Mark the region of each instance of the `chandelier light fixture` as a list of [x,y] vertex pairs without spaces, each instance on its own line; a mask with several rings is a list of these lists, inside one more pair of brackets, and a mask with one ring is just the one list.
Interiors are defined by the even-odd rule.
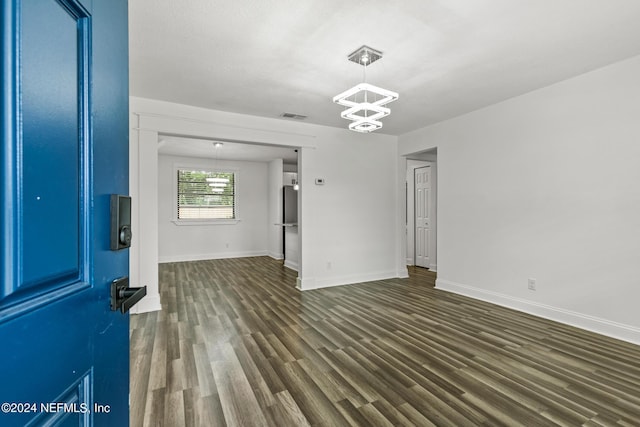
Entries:
[[341,113],[341,117],[353,121],[349,125],[349,129],[357,132],[368,133],[376,130],[382,128],[383,123],[379,120],[390,114],[390,109],[384,106],[387,104],[399,98],[398,93],[388,90],[366,83],[366,67],[376,61],[382,58],[382,53],[367,46],[362,46],[348,56],[349,60],[363,66],[363,82],[334,97],[332,101],[348,108]]
[[[207,183],[211,188],[212,193],[223,193],[229,182],[229,178],[212,177],[210,178],[206,178]],[[215,163],[218,159],[218,149],[223,146],[223,142],[214,142],[213,144],[215,151],[214,167],[215,167]]]

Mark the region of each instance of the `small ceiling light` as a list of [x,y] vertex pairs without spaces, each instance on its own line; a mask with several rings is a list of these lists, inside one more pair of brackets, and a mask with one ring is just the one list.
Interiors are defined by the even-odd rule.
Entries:
[[218,148],[224,145],[223,144],[222,142],[214,142],[213,144],[215,148]]
[[350,130],[366,133],[382,128],[382,123],[380,119],[390,114],[390,109],[383,106],[398,99],[399,95],[395,92],[377,87],[373,85],[366,83],[366,67],[376,61],[382,58],[382,53],[366,46],[362,46],[347,57],[350,61],[355,62],[364,67],[364,82],[357,85],[338,95],[333,98],[333,102],[348,107],[341,113],[341,117],[353,121],[349,126]]

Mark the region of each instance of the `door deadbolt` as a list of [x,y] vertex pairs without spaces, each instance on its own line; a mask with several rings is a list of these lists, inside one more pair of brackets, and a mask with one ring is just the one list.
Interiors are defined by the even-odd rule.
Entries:
[[127,248],[131,246],[132,235],[131,228],[131,197],[127,196],[112,194],[110,201],[111,230],[110,245],[110,249],[115,251]]

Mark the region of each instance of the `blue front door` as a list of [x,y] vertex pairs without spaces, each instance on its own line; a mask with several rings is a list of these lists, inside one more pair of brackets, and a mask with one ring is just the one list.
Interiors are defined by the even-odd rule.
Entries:
[[128,426],[129,368],[128,315],[110,310],[110,284],[116,278],[128,275],[128,250],[110,251],[110,193],[128,194],[128,99],[127,0],[2,0],[2,148],[0,152],[1,201],[0,220],[0,384],[0,426],[47,425],[85,425]]

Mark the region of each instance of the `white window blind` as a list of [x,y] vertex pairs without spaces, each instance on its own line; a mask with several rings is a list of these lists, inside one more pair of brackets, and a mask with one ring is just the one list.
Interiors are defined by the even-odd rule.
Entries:
[[236,219],[235,196],[235,174],[231,172],[219,172],[179,169],[177,173],[177,211],[178,219]]

